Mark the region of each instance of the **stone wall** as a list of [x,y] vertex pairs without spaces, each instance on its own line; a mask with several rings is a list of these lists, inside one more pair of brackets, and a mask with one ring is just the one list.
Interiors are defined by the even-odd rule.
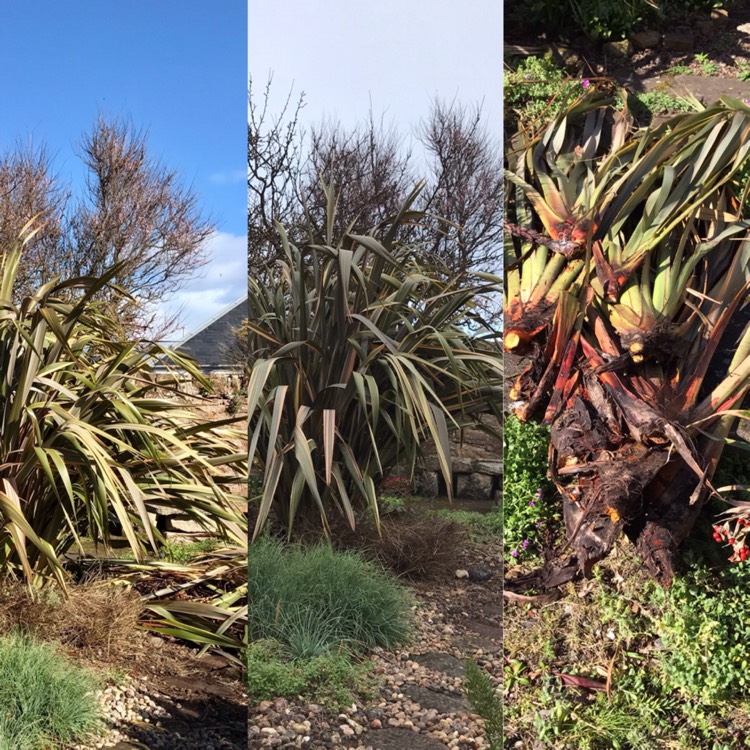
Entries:
[[[212,384],[214,394],[219,396],[230,395],[237,392],[246,385],[247,378],[242,371],[222,371],[214,373],[207,374],[207,378]],[[160,380],[173,386],[176,385],[180,393],[189,396],[196,396],[203,395],[205,391],[201,384],[185,373],[179,372],[174,372],[167,375],[161,375]]]
[[[451,454],[453,473],[453,493],[456,498],[470,500],[499,500],[502,484],[502,428],[500,422],[492,417],[486,417],[483,421],[489,430],[494,430],[496,434],[489,434],[483,430],[475,429],[465,430],[463,434],[455,433],[451,436]],[[415,488],[419,494],[428,497],[447,497],[447,489],[439,465],[434,443],[430,441],[425,448],[425,462],[423,468],[419,470],[415,478]]]

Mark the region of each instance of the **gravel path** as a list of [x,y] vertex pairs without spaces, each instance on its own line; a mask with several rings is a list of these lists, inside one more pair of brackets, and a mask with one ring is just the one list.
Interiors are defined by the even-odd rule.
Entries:
[[[379,650],[371,657],[375,674],[383,676],[379,699],[367,705],[353,705],[340,714],[331,714],[322,706],[281,699],[266,701],[250,709],[248,750],[264,748],[308,748],[312,750],[402,750],[487,749],[482,719],[473,713],[463,694],[463,660],[469,656],[490,674],[496,687],[500,685],[502,651],[500,623],[500,576],[498,571],[488,584],[463,581],[418,586],[416,611],[417,633],[408,649],[393,653]],[[497,568],[497,555],[489,567]]]
[[102,748],[115,748],[119,750],[142,748],[149,750],[244,750],[247,735],[246,724],[242,717],[235,716],[233,720],[217,721],[206,712],[205,721],[185,721],[186,706],[150,686],[148,676],[128,677],[118,685],[112,685],[96,692],[107,729],[100,736],[84,745],[77,745],[69,750],[98,750]]

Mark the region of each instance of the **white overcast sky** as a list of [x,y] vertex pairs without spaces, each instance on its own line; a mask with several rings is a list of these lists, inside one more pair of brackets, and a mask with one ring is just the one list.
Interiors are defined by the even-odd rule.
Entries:
[[367,118],[370,107],[377,119],[384,115],[385,125],[394,125],[407,137],[428,114],[433,97],[469,105],[482,103],[488,127],[501,137],[502,3],[497,0],[467,0],[462,4],[446,0],[324,0],[305,2],[286,0],[251,0],[249,7],[249,69],[256,95],[261,93],[270,72],[273,76],[273,88],[277,108],[293,86],[294,98],[304,91],[306,104],[301,116],[306,126],[330,119],[351,126]]

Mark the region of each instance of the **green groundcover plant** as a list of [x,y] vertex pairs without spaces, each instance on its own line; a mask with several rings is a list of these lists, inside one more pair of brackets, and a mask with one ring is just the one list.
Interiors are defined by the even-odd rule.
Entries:
[[559,110],[580,95],[582,88],[582,80],[571,76],[553,61],[545,57],[528,56],[522,59],[516,66],[505,71],[503,81],[503,98],[506,114],[505,123],[506,129],[516,121],[521,128],[529,128],[538,127],[552,119]]
[[670,592],[654,591],[654,600],[666,599],[664,612],[656,626],[664,646],[663,666],[665,674],[671,685],[693,700],[708,704],[750,696],[750,656],[747,645],[750,634],[750,605],[747,595],[750,572],[746,563],[734,564],[724,562],[717,570],[707,567],[705,559],[695,550],[686,556],[689,566],[685,574],[677,577]]
[[531,421],[524,423],[514,417],[508,417],[504,427],[504,483],[503,510],[504,556],[508,563],[520,562],[538,553],[542,545],[545,529],[559,519],[559,512],[556,508],[554,486],[547,476],[547,465],[549,428]]
[[750,726],[750,684],[747,678],[747,627],[750,611],[746,596],[749,572],[746,563],[729,564],[706,538],[686,552],[682,569],[669,592],[649,580],[628,581],[621,576],[636,559],[619,559],[616,569],[597,574],[591,596],[570,596],[559,610],[540,612],[536,631],[520,649],[517,624],[508,622],[510,646],[517,650],[505,668],[506,724],[511,737],[542,741],[545,747],[591,750],[657,750],[664,748],[719,750],[745,746]]
[[261,640],[251,644],[248,651],[248,693],[255,702],[280,697],[303,696],[311,701],[337,709],[351,704],[355,695],[368,695],[371,689],[368,662],[358,660],[345,650],[323,654],[306,659],[290,659],[282,643],[271,640]]

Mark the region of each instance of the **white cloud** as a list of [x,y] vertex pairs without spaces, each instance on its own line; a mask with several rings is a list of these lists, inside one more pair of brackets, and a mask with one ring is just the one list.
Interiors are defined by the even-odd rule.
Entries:
[[247,169],[239,169],[235,170],[225,170],[214,173],[209,176],[209,181],[216,184],[232,184],[246,181],[248,176]]
[[157,316],[156,327],[171,319],[177,317],[179,326],[176,331],[168,336],[170,340],[180,340],[194,330],[202,325],[224,308],[247,293],[247,238],[223,232],[216,232],[207,240],[206,253],[209,261],[191,281],[170,298],[163,300],[155,309]]

